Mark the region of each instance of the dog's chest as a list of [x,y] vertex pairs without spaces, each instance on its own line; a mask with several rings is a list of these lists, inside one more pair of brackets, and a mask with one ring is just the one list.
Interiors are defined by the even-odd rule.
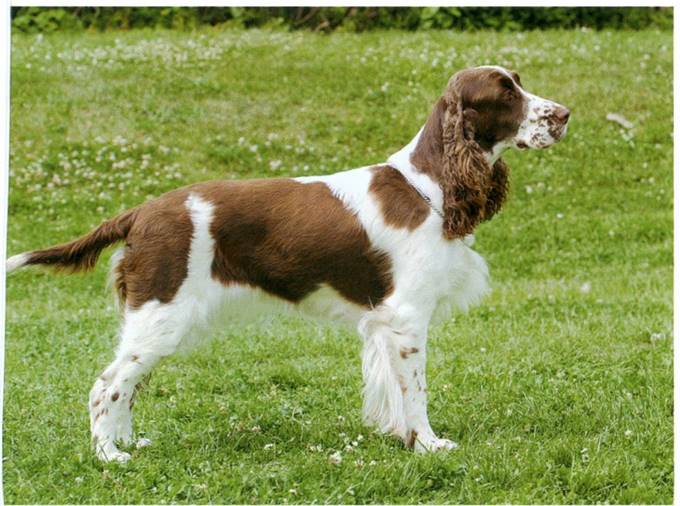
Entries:
[[479,303],[484,296],[490,291],[488,269],[485,261],[481,256],[462,241],[457,242],[439,252],[438,256],[432,259],[432,267],[429,271],[426,282],[436,294],[436,306],[433,317],[434,322],[450,318],[452,311],[466,311],[471,307]]

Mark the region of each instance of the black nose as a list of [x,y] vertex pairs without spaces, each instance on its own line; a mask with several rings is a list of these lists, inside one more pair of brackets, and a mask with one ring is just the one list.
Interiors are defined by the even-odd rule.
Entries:
[[570,110],[567,108],[559,105],[555,112],[555,116],[560,122],[565,123],[568,121],[570,114]]

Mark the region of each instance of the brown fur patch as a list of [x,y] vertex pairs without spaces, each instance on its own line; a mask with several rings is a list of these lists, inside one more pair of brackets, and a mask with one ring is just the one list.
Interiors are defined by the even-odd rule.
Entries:
[[171,301],[187,275],[187,265],[193,226],[185,203],[189,193],[186,187],[163,195],[139,206],[136,219],[127,236],[124,256],[117,266],[116,277],[116,286],[121,299],[132,308],[137,308],[154,297],[164,304]]
[[404,359],[408,358],[409,355],[419,352],[418,348],[412,347],[401,347],[399,351],[401,358]]
[[212,181],[181,188],[161,196],[139,207],[136,220],[128,235],[125,253],[118,266],[116,285],[130,307],[135,308],[154,298],[164,302],[170,302],[186,277],[193,227],[185,203],[190,194],[195,194],[215,206],[211,233],[216,242],[212,271],[213,277],[225,284],[238,283],[261,288],[271,294],[292,302],[298,302],[325,283],[333,288],[349,301],[367,307],[378,304],[392,291],[391,264],[387,255],[372,248],[367,235],[358,220],[323,183],[304,184],[288,179],[271,179],[244,181]]
[[112,400],[113,402],[117,401],[120,395],[119,392],[115,392],[112,396]]
[[372,248],[368,236],[355,215],[346,209],[325,184],[319,182],[306,184],[287,179],[244,181],[217,181],[193,186],[189,189],[215,205],[214,220],[210,230],[217,243],[212,268],[212,277],[227,285],[235,283],[259,287],[271,294],[292,302],[298,302],[326,283],[349,301],[367,307],[379,304],[392,290],[391,263],[387,255]]
[[417,440],[418,433],[415,430],[411,430],[407,437],[407,440],[405,441],[407,449],[413,449]]
[[370,185],[369,190],[375,197],[378,202],[386,224],[395,228],[405,228],[409,230],[414,230],[423,223],[431,211],[430,207],[398,169],[383,164],[372,169],[373,174]]

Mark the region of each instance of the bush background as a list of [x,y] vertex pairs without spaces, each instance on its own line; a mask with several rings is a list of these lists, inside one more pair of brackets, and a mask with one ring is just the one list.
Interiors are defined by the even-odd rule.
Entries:
[[245,28],[278,26],[290,30],[302,29],[328,32],[336,30],[356,32],[377,29],[396,29],[407,30],[442,29],[469,30],[473,29],[526,30],[557,28],[589,27],[597,29],[612,28],[638,29],[651,27],[669,29],[673,26],[673,8],[649,7],[584,7],[574,8],[562,7],[540,8],[492,7],[320,7],[200,7],[196,8],[174,7],[109,8],[104,7],[45,8],[35,7],[14,7],[12,11],[12,25],[16,30],[26,32],[46,32],[65,29],[72,30],[90,29],[95,30],[129,29],[147,27],[181,29],[194,29],[202,25],[222,25]]

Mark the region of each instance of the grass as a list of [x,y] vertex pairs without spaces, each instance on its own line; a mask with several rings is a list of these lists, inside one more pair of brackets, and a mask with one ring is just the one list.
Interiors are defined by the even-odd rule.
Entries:
[[[175,187],[204,179],[327,173],[381,161],[412,138],[455,69],[494,62],[518,70],[527,89],[567,105],[573,110],[568,139],[548,151],[508,154],[513,190],[504,212],[478,229],[476,247],[490,264],[495,292],[479,307],[432,330],[428,365],[431,421],[437,433],[461,443],[459,451],[417,457],[392,440],[360,425],[360,341],[353,333],[287,316],[239,332],[228,329],[197,353],[170,358],[158,368],[136,406],[135,426],[155,442],[124,467],[97,462],[90,450],[86,398],[94,378],[111,359],[119,321],[105,287],[106,261],[88,276],[55,276],[40,270],[26,270],[8,279],[3,468],[5,501],[9,503],[421,503],[671,503],[673,483],[672,276],[672,32],[561,31],[520,33],[383,33],[318,35],[303,33],[204,30],[194,33],[144,31],[14,36],[11,69],[11,144],[8,249],[10,254],[71,239],[116,212]],[[621,113],[636,125],[630,132],[605,119],[607,112]],[[341,464],[328,462],[340,450]]]

